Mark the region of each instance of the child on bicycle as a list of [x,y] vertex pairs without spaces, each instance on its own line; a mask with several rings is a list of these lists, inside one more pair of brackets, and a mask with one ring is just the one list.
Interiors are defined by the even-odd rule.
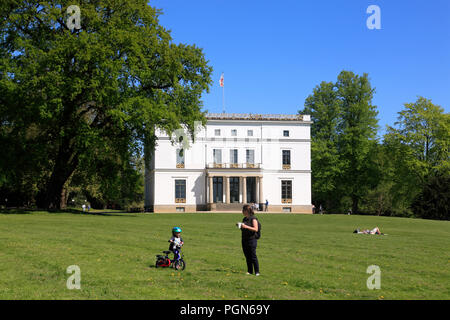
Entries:
[[174,253],[174,260],[178,260],[181,258],[180,253],[181,248],[184,243],[180,235],[182,231],[183,230],[179,227],[174,227],[172,230],[172,236],[169,241],[170,242],[169,249],[171,251]]

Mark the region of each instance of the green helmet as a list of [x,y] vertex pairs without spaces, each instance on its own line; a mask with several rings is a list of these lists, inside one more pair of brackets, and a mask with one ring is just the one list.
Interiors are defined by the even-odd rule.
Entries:
[[173,227],[172,231],[173,233],[177,233],[180,232],[181,234],[182,230],[180,227]]

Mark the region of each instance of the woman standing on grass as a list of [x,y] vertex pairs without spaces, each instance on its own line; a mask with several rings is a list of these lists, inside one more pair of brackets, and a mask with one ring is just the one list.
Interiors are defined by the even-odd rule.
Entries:
[[242,224],[240,226],[242,233],[242,248],[246,259],[248,271],[247,274],[253,274],[253,269],[256,276],[259,276],[259,266],[258,259],[256,255],[257,241],[256,236],[256,232],[258,232],[258,221],[254,214],[253,208],[249,205],[244,205],[242,212],[244,216]]

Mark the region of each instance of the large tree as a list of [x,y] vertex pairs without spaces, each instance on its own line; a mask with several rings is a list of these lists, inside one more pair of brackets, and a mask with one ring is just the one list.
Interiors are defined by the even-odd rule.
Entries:
[[394,127],[388,126],[384,139],[385,149],[392,164],[393,169],[391,193],[395,206],[403,210],[409,210],[413,199],[426,188],[430,181],[442,181],[441,177],[448,177],[450,173],[450,114],[444,112],[443,108],[432,103],[432,101],[423,97],[419,97],[415,103],[406,103],[403,110],[399,112],[398,120]]
[[377,119],[376,107],[372,103],[374,90],[371,85],[367,74],[360,76],[348,71],[342,71],[339,75],[336,83],[322,82],[305,101],[305,109],[299,112],[306,114],[310,114],[313,122],[312,129],[312,181],[314,202],[327,204],[329,211],[337,211],[347,210],[349,205],[356,214],[359,210],[359,202],[369,189],[375,185],[377,176],[373,155],[376,149]]
[[[12,157],[32,158],[28,167],[21,168],[28,172],[41,173],[36,182],[39,191],[38,206],[49,208],[59,208],[64,197],[65,186],[77,168],[86,167],[95,160],[96,152],[116,154],[124,160],[145,144],[152,148],[156,142],[154,131],[158,128],[170,133],[179,128],[186,127],[193,134],[195,121],[204,121],[204,114],[201,110],[201,94],[209,89],[212,69],[208,64],[201,49],[194,45],[174,44],[169,32],[158,23],[159,11],[149,6],[146,0],[24,1],[5,0],[0,5],[0,99],[1,144],[8,142],[18,145]],[[70,29],[68,5],[77,5],[81,11],[81,28]],[[10,167],[1,170],[15,170]]]
[[338,125],[341,117],[340,105],[335,88],[335,84],[330,82],[323,82],[313,90],[313,94],[308,97],[305,102],[305,108],[302,113],[311,115],[313,123],[311,130],[312,140],[311,145],[312,161],[311,165],[312,173],[312,190],[314,202],[318,205],[323,203],[328,211],[339,203],[339,197],[336,193],[338,178],[341,173],[342,168],[337,145],[338,137]]
[[368,74],[356,75],[353,72],[343,71],[339,76],[336,84],[338,95],[341,105],[341,113],[342,117],[339,126],[339,135],[338,148],[343,168],[343,172],[340,178],[339,188],[342,189],[342,193],[348,196],[351,201],[352,211],[356,214],[359,210],[359,203],[368,190],[376,185],[375,166],[373,156],[373,152],[376,147],[377,141],[378,120],[377,119],[378,112],[372,102],[373,95],[375,91],[371,86],[368,76]]

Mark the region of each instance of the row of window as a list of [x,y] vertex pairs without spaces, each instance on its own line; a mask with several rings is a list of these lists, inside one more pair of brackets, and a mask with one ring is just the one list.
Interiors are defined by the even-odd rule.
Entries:
[[[175,182],[175,203],[186,203],[186,180],[178,179]],[[281,180],[281,199],[283,204],[292,203],[292,180]],[[230,190],[237,190],[235,195],[231,194],[231,196],[239,197],[239,178],[230,178]],[[214,194],[218,193],[223,190],[222,186],[223,182],[221,180],[220,183],[214,181],[214,188],[221,188],[216,190],[215,190]],[[222,179],[220,178],[214,178],[216,179]]]
[[[282,161],[283,169],[290,169],[291,163],[291,150],[282,150]],[[184,167],[185,162],[184,151],[183,149],[177,149],[177,168]],[[213,158],[214,164],[222,164],[222,149],[213,149]],[[247,149],[246,152],[246,156],[245,163],[251,164],[255,164],[255,150]],[[238,153],[238,149],[230,149],[229,160],[230,158],[230,164],[238,164],[239,162]]]
[[[213,160],[215,164],[222,164],[222,149],[213,149]],[[246,159],[245,163],[252,164],[256,163],[255,162],[255,150],[247,149],[246,152]],[[230,154],[229,158],[231,164],[238,164],[239,162],[238,153],[238,149],[230,149]]]
[[[221,136],[221,129],[215,129],[214,131],[214,135],[217,136]],[[283,130],[283,137],[289,137],[290,135],[290,134],[289,130]],[[231,136],[237,136],[237,129],[231,129]],[[253,130],[247,130],[247,136],[249,137],[253,137]]]

